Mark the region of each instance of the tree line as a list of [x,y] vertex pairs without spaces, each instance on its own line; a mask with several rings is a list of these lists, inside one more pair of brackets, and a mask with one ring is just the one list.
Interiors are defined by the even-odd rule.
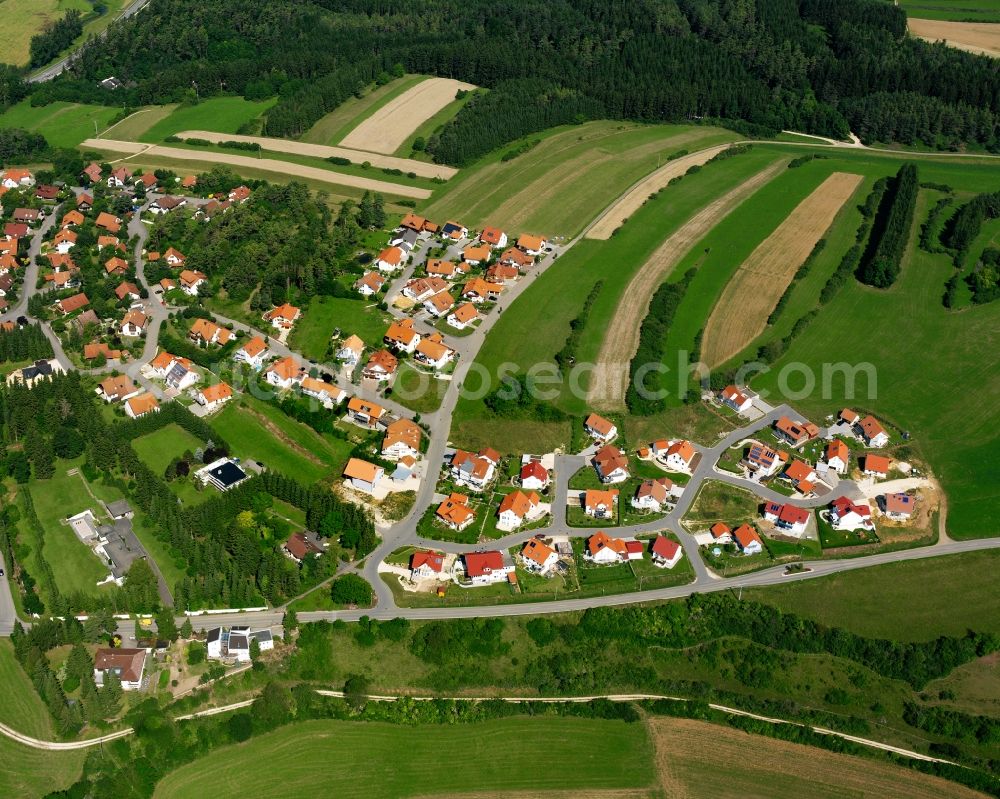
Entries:
[[857,275],[861,282],[879,288],[887,288],[895,282],[901,268],[901,263],[914,215],[919,185],[916,164],[908,163],[901,166],[894,178],[889,183],[874,221],[867,251],[862,259]]

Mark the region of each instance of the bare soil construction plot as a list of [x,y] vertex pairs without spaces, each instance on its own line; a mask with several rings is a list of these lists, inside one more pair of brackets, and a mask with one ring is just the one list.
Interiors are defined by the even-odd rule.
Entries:
[[656,717],[649,720],[647,725],[656,749],[656,759],[663,795],[672,799],[744,799],[748,797],[768,797],[774,799],[803,796],[824,797],[878,797],[885,799],[972,799],[983,795],[956,783],[888,763],[751,734],[723,726],[695,720]]
[[342,147],[370,152],[391,154],[399,149],[416,128],[455,99],[458,90],[472,90],[476,86],[452,79],[431,78],[418,84],[376,111],[340,141]]
[[943,40],[951,46],[968,52],[1000,57],[1000,24],[989,23],[962,22],[909,18],[907,27],[914,36],[932,42]]
[[799,267],[828,228],[841,208],[853,194],[864,178],[860,175],[837,172],[828,177],[786,217],[767,239],[760,243],[732,276],[715,305],[707,323],[702,344],[702,359],[712,367],[724,362],[737,353],[764,330],[768,317]]
[[276,138],[221,133],[208,131],[194,130],[177,133],[180,138],[200,138],[215,143],[226,141],[234,141],[259,144],[263,150],[322,158],[339,157],[348,159],[355,163],[370,162],[374,167],[397,169],[423,177],[448,179],[458,171],[454,168],[431,163],[373,153],[361,153],[350,149]]
[[599,218],[584,234],[584,238],[603,240],[609,239],[614,231],[644,203],[650,195],[667,186],[670,180],[685,173],[690,167],[703,165],[720,152],[728,148],[729,143],[713,147],[673,160],[638,183]]
[[[604,407],[621,407],[624,400],[628,364],[637,350],[640,326],[648,311],[650,299],[657,288],[692,247],[723,219],[758,189],[786,167],[787,160],[780,160],[762,170],[743,183],[706,206],[663,242],[634,276],[625,290],[605,335],[588,391],[588,399],[592,404]],[[643,200],[649,195],[647,191],[642,194]]]
[[84,141],[80,147],[133,155],[158,156],[187,161],[215,163],[222,163],[237,167],[274,172],[282,175],[306,178],[331,184],[369,190],[391,195],[417,199],[427,199],[431,194],[430,190],[378,180],[349,175],[326,169],[273,159],[262,159],[213,151],[201,151],[123,141],[91,138]]

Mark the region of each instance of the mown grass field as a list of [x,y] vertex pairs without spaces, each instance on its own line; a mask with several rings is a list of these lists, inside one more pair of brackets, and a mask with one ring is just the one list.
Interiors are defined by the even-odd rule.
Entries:
[[[43,134],[48,142],[53,146],[70,148],[78,146],[84,139],[95,135],[95,121],[98,131],[103,131],[114,116],[118,113],[118,109],[109,107],[63,102],[55,102],[45,106],[32,107],[29,100],[24,100],[8,109],[0,115],[0,127],[19,127]],[[4,7],[5,3],[0,5],[0,12]]]
[[177,104],[147,106],[139,110],[102,132],[101,136],[105,138],[128,141],[137,140],[153,126],[165,119],[178,108]]
[[[761,149],[712,165],[664,190],[657,198],[646,203],[616,235],[607,241],[581,240],[537,278],[517,302],[503,310],[503,314],[487,339],[476,360],[494,376],[502,363],[515,363],[523,373],[538,363],[554,363],[554,356],[563,346],[570,331],[570,325],[598,281],[605,283],[594,301],[577,353],[577,364],[593,363],[598,354],[609,319],[617,312],[622,295],[634,272],[641,267],[660,243],[700,209],[773,161],[776,156]],[[459,443],[483,431],[482,423],[491,416],[481,401],[461,399],[456,410],[453,436]],[[519,422],[501,422],[504,437],[514,430],[518,440],[536,441],[541,427],[548,428],[541,441],[554,447],[568,439],[569,424],[532,422],[530,429]],[[580,415],[587,411],[586,392],[588,375],[582,374],[577,391],[568,382],[562,386],[556,405],[567,413]],[[636,419],[633,426],[626,419],[625,428],[635,428],[640,439],[651,433],[647,419]],[[684,417],[692,416],[685,408]]]
[[291,335],[290,346],[312,360],[326,360],[327,349],[334,329],[339,328],[344,339],[353,334],[357,335],[370,346],[380,345],[391,318],[368,300],[323,296],[316,296],[311,299],[302,316],[296,323]]
[[335,145],[354,128],[377,110],[427,78],[423,75],[406,75],[379,87],[372,86],[361,98],[352,97],[317,121],[312,127],[301,136],[302,141],[316,144]]
[[58,587],[64,593],[80,591],[90,594],[102,592],[96,583],[108,575],[108,571],[90,548],[78,540],[72,530],[64,521],[65,517],[90,509],[97,516],[101,516],[104,509],[88,494],[81,476],[67,474],[67,469],[80,464],[76,462],[57,461],[55,475],[47,480],[32,480],[26,488],[31,494],[35,510],[44,531],[44,556],[51,566]]
[[194,452],[198,448],[203,447],[205,443],[177,424],[172,423],[153,432],[133,440],[132,445],[143,462],[158,475],[162,475],[169,464],[174,458],[179,457],[186,451]]
[[0,13],[4,21],[5,36],[4,61],[17,66],[27,65],[30,58],[30,39],[41,31],[45,24],[60,19],[70,10],[77,10],[83,13],[84,25],[83,35],[77,42],[106,28],[121,10],[124,0],[106,0],[102,3],[107,9],[103,15],[90,17],[94,7],[86,0],[1,0]]
[[245,123],[257,118],[276,102],[276,98],[259,101],[249,101],[241,97],[211,97],[194,105],[186,105],[180,106],[145,130],[139,137],[141,141],[153,143],[162,142],[164,138],[182,131],[196,129],[227,133],[235,133]]
[[0,795],[20,799],[38,799],[52,792],[66,789],[80,778],[87,750],[55,751],[40,750],[21,745],[4,736],[0,736]]
[[681,150],[695,151],[711,145],[739,138],[734,132],[708,127],[669,125],[643,125],[632,123],[604,121],[557,128],[525,138],[529,141],[539,140],[537,147],[505,163],[500,158],[522,142],[513,142],[460,172],[424,208],[423,213],[435,220],[456,219],[473,229],[488,224],[504,227],[509,233],[532,232],[567,237],[576,234],[634,182],[653,171],[671,155]]
[[909,17],[940,20],[986,22],[1000,22],[1000,3],[995,0],[900,0],[899,4],[903,7]]
[[23,734],[43,739],[50,738],[53,734],[50,714],[35,690],[28,676],[15,658],[13,646],[9,640],[0,640],[0,684],[3,688],[5,699],[0,705],[0,721]]
[[346,462],[351,445],[344,441],[324,437],[265,402],[244,395],[236,401],[231,402],[211,420],[211,424],[231,447],[234,455],[261,461],[269,468],[286,474],[308,484],[322,479],[341,469]]
[[599,720],[567,718],[514,718],[469,725],[413,727],[375,723],[312,721],[289,726],[237,746],[223,748],[167,776],[157,787],[154,796],[161,798],[240,796],[249,776],[260,795],[272,797],[330,796],[375,797],[409,797],[525,791],[541,796],[548,791],[586,791],[653,787],[656,778],[651,758],[652,749],[643,725]]

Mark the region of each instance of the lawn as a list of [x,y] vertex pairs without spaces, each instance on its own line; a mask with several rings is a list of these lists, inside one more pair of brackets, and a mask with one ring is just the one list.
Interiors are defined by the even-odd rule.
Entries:
[[351,446],[348,442],[323,437],[310,428],[288,417],[279,410],[265,402],[244,395],[238,402],[230,402],[210,423],[232,448],[235,455],[260,461],[273,470],[286,474],[308,484],[315,482],[340,470],[346,462]]
[[276,102],[276,98],[260,101],[250,101],[238,96],[211,97],[194,105],[183,105],[178,107],[168,115],[151,126],[140,136],[140,140],[146,142],[161,142],[168,136],[187,130],[203,130],[227,133],[236,133],[243,124],[257,118]]
[[418,369],[410,361],[404,361],[400,366],[393,387],[393,399],[410,409],[418,413],[429,413],[437,410],[440,406],[449,385],[449,381],[439,380],[428,372]]
[[967,22],[1000,22],[1000,4],[995,0],[900,0],[899,5],[903,7],[909,17],[927,19]]
[[98,132],[104,130],[112,118],[118,113],[119,109],[102,106],[62,102],[55,102],[48,105],[36,107],[31,106],[29,100],[24,100],[8,109],[0,115],[0,127],[18,127],[43,134],[48,142],[55,147],[75,148],[85,139],[95,135],[95,121]]
[[69,594],[79,591],[92,595],[101,593],[96,583],[107,576],[108,570],[90,548],[78,540],[70,527],[62,521],[68,516],[90,509],[100,520],[104,515],[104,509],[87,492],[84,482],[79,475],[67,475],[67,469],[79,464],[60,460],[56,464],[56,474],[48,480],[32,480],[27,487],[31,495],[35,510],[45,534],[43,553],[52,570],[58,587],[62,593]]
[[929,640],[940,635],[962,636],[968,629],[1000,634],[1000,593],[996,589],[996,576],[1000,563],[1000,551],[984,551],[896,563],[778,586],[744,591],[744,598],[766,603],[790,612],[863,635],[909,641]]
[[351,97],[335,109],[321,118],[307,131],[301,137],[302,141],[316,144],[335,145],[355,127],[384,105],[427,78],[422,75],[407,75],[379,87],[372,86],[361,98]]
[[193,452],[197,449],[203,447],[205,443],[186,430],[175,423],[171,423],[153,432],[133,440],[132,444],[137,454],[144,463],[158,475],[163,475],[167,467],[173,459],[182,456],[185,451]]
[[101,137],[123,141],[136,141],[153,126],[165,119],[178,108],[177,104],[147,106],[138,110],[126,118],[102,132]]
[[507,228],[509,232],[527,231],[569,237],[577,233],[632,184],[656,169],[671,155],[681,150],[695,151],[725,141],[738,139],[735,133],[710,127],[670,125],[648,125],[604,120],[576,126],[565,126],[529,136],[522,141],[541,140],[532,150],[504,163],[501,156],[523,142],[511,142],[460,172],[427,205],[423,212],[433,220],[455,218],[472,228],[492,224]]
[[328,360],[328,347],[334,328],[340,328],[343,339],[355,333],[370,346],[380,345],[391,318],[377,307],[362,299],[340,298],[325,296],[317,296],[312,298],[291,333],[290,346],[312,360],[319,361]]
[[124,0],[104,0],[103,4],[108,10],[100,16],[92,16],[93,5],[85,0],[3,0],[0,4],[3,14],[5,31],[7,35],[4,50],[4,61],[17,66],[26,66],[30,58],[30,39],[39,33],[46,24],[61,19],[70,9],[82,12],[84,24],[83,34],[77,42],[104,29],[118,15]]
[[684,517],[684,521],[690,523],[691,527],[707,527],[720,520],[732,528],[757,517],[760,500],[750,491],[715,480],[706,480],[699,489],[694,501]]
[[0,721],[21,733],[43,739],[51,738],[53,734],[50,714],[35,690],[28,676],[15,658],[13,646],[9,640],[0,640],[0,683],[6,700],[0,704]]
[[[504,719],[474,724],[412,726],[336,721],[310,721],[288,726],[238,746],[224,747],[168,775],[156,788],[157,799],[218,796],[220,786],[245,784],[247,776],[252,777],[255,792],[268,797],[293,797],[321,795],[363,797],[446,796],[450,794],[481,791],[490,786],[503,786],[503,791],[585,791],[651,787],[655,781],[651,747],[644,726],[615,721],[571,718],[542,717]],[[440,759],[446,753],[452,768]],[[549,751],[558,741],[558,753]],[[441,765],[428,771],[428,763]]]
[[55,751],[40,750],[21,745],[4,736],[0,736],[0,796],[15,797],[19,799],[38,799],[53,792],[67,789],[81,777],[83,764],[87,754],[87,750]]

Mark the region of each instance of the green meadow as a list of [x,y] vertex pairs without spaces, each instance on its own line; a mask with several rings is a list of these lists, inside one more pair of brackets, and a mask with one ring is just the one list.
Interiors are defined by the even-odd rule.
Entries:
[[152,143],[161,142],[168,136],[187,130],[203,130],[226,133],[236,133],[242,125],[259,117],[276,102],[277,97],[261,101],[250,101],[238,96],[223,96],[210,98],[192,105],[181,105],[163,118],[155,122],[141,134],[140,141]]
[[115,108],[64,102],[55,102],[48,105],[35,107],[31,105],[29,100],[24,100],[8,109],[0,115],[0,127],[18,127],[37,132],[42,133],[50,144],[57,147],[75,148],[85,139],[97,135],[95,131],[103,131],[119,110]]

